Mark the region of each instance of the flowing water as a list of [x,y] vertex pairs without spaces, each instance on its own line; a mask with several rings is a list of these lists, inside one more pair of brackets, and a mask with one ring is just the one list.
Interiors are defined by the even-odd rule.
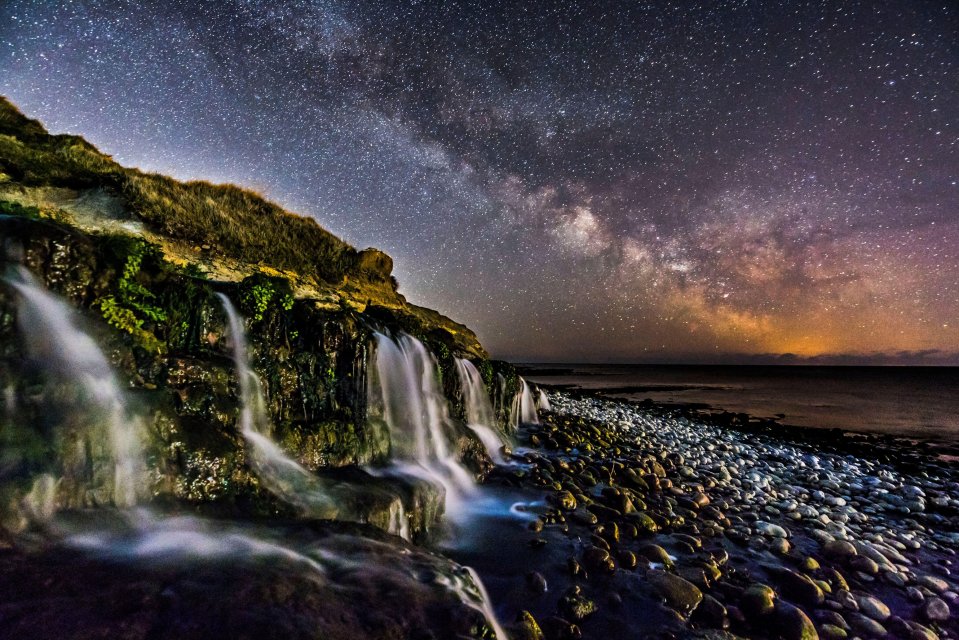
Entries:
[[540,388],[538,396],[538,409],[542,411],[551,411],[552,409],[548,398],[544,390]]
[[517,427],[521,424],[535,424],[539,422],[536,406],[530,387],[526,380],[520,377],[521,388],[514,398],[511,409],[511,421],[514,427]]
[[[20,295],[18,323],[30,356],[40,364],[45,374],[55,382],[51,391],[62,396],[65,392],[76,393],[67,401],[78,403],[83,409],[64,412],[58,435],[66,447],[72,441],[72,459],[77,462],[60,470],[62,480],[78,487],[89,483],[89,467],[97,465],[98,451],[104,442],[112,479],[111,502],[120,507],[132,507],[145,491],[141,485],[145,470],[142,440],[144,426],[138,418],[127,411],[123,392],[114,376],[108,360],[94,340],[79,328],[69,307],[38,284],[29,272],[22,268],[6,279]],[[57,479],[45,474],[37,479],[26,501],[36,517],[49,518],[56,509]],[[78,437],[70,438],[66,431],[75,432]]]
[[241,408],[238,424],[241,432],[248,445],[250,460],[259,478],[269,490],[289,503],[316,517],[327,518],[342,517],[336,503],[320,478],[289,457],[272,438],[272,424],[268,414],[260,380],[250,366],[242,318],[225,294],[218,293],[229,323],[234,362],[240,390]]
[[456,358],[457,371],[460,379],[461,392],[466,411],[467,426],[474,432],[481,441],[492,459],[497,463],[504,463],[502,452],[504,442],[498,434],[494,410],[490,399],[490,395],[479,372],[473,363],[466,359]]
[[[25,270],[8,279],[21,298],[17,316],[30,354],[57,383],[55,389],[76,386],[76,394],[63,399],[65,430],[81,429],[90,446],[105,442],[111,467],[113,504],[122,510],[88,510],[65,517],[58,513],[58,489],[64,478],[51,473],[38,474],[24,502],[34,520],[42,521],[52,536],[68,546],[93,554],[138,563],[159,563],[182,567],[195,560],[222,562],[245,558],[273,558],[303,565],[321,582],[328,574],[327,568],[360,566],[351,557],[355,544],[346,542],[342,549],[286,543],[279,531],[269,531],[261,525],[164,515],[136,505],[143,492],[138,483],[146,472],[142,421],[126,409],[125,397],[104,354],[93,339],[78,328],[67,305],[43,289]],[[446,399],[438,387],[435,360],[420,342],[404,334],[395,340],[378,333],[375,385],[392,438],[397,467],[442,485],[453,507],[478,496],[469,474],[456,459],[455,431]],[[238,428],[246,442],[251,465],[264,487],[312,517],[349,517],[352,489],[327,481],[301,466],[275,443],[261,384],[249,363],[242,319],[225,295],[220,297],[228,319],[240,396]],[[485,617],[499,640],[507,638],[492,609],[486,590],[475,570],[465,566],[436,580]],[[467,402],[472,430],[492,429],[492,409],[475,367],[464,367],[464,393],[473,394]],[[399,498],[388,506],[391,529],[409,540],[409,521]],[[90,478],[71,478],[79,487]],[[389,573],[389,566],[375,569]],[[16,404],[7,398],[8,409]]]
[[375,375],[370,376],[369,402],[382,411],[382,417],[390,432],[391,452],[395,467],[401,471],[427,480],[442,487],[445,492],[447,511],[454,511],[462,506],[465,500],[476,492],[472,477],[457,459],[455,448],[455,433],[446,398],[440,390],[435,360],[423,344],[411,336],[402,333],[395,339],[380,333],[376,333]]

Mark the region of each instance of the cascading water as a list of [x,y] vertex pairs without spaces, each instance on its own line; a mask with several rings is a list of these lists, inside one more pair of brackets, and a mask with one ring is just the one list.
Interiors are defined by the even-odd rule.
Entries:
[[403,334],[394,339],[376,332],[376,359],[375,376],[371,376],[369,397],[382,407],[383,417],[390,433],[393,458],[403,470],[442,486],[446,493],[446,511],[457,510],[465,497],[473,493],[474,487],[470,474],[458,461],[452,448],[452,425],[446,399],[439,389],[435,361],[424,345],[413,337]]
[[549,400],[545,391],[541,389],[539,391],[539,399],[538,406],[539,410],[546,411],[552,411],[551,406]]
[[259,478],[269,490],[291,504],[316,517],[334,518],[340,515],[336,503],[328,494],[320,479],[287,455],[271,438],[272,424],[268,416],[260,380],[249,364],[244,326],[241,317],[226,295],[218,293],[229,323],[235,367],[240,389],[241,409],[239,419],[240,430],[249,447],[251,463]]
[[466,417],[467,425],[477,436],[481,441],[492,459],[498,463],[503,463],[502,449],[504,444],[497,431],[494,411],[485,385],[479,372],[473,363],[465,359],[456,358],[455,360],[460,381],[461,392],[466,410]]
[[[57,399],[70,407],[65,423],[57,428],[87,442],[76,449],[89,452],[83,461],[87,468],[103,457],[97,447],[108,450],[113,484],[112,501],[116,506],[131,507],[144,495],[139,485],[146,476],[141,421],[127,411],[123,393],[104,354],[91,337],[77,329],[68,306],[43,289],[26,271],[6,278],[19,295],[18,318],[28,350],[56,383]],[[381,543],[364,541],[357,543],[347,536],[330,539],[339,546],[331,550],[315,545],[288,545],[275,533],[250,524],[236,524],[190,517],[165,517],[145,508],[114,511],[115,517],[94,516],[54,522],[49,530],[70,547],[125,561],[171,564],[181,571],[191,562],[230,562],[250,557],[305,566],[313,583],[327,585],[328,566],[346,567],[352,571],[358,562],[351,555]],[[264,485],[295,504],[309,508],[311,515],[337,501],[322,491],[322,481],[288,457],[270,437],[271,428],[259,380],[248,363],[242,321],[227,299],[221,297],[229,321],[242,404],[238,425],[251,451],[251,463]],[[496,618],[478,575],[469,567],[457,567],[449,578],[441,574],[436,581],[483,615],[499,640],[508,639]],[[82,483],[90,479],[66,477],[74,468],[70,466],[38,475],[24,501],[33,520],[52,520],[60,503],[57,496],[64,481]],[[438,393],[425,349],[415,359],[422,368],[421,392],[413,395],[431,397],[420,402],[434,427],[448,421],[448,415],[436,399]],[[409,539],[409,524],[400,501],[389,517],[400,533]],[[443,440],[428,441],[437,460],[448,454]],[[17,411],[15,390],[5,390],[4,404],[9,412]],[[450,469],[447,476],[454,480],[466,471]]]
[[534,399],[530,388],[527,382],[520,376],[521,389],[514,398],[511,409],[511,422],[516,428],[521,424],[538,424],[539,420]]
[[[89,468],[96,464],[97,450],[105,442],[112,474],[112,488],[108,501],[119,507],[132,507],[144,492],[145,464],[143,460],[143,426],[139,419],[127,411],[122,390],[117,382],[107,359],[92,338],[77,327],[69,307],[43,288],[26,269],[22,267],[6,279],[19,294],[18,322],[30,355],[41,363],[48,375],[58,380],[57,392],[76,388],[79,407],[73,405],[64,419],[68,429],[78,429],[80,438],[73,438],[73,459],[85,463],[65,466],[62,477],[68,483],[75,483],[78,491],[91,478],[75,476],[90,474]],[[50,518],[58,505],[54,476],[44,474],[37,479],[26,501],[32,516],[42,519]],[[85,499],[68,506],[87,506]],[[57,436],[68,442],[67,435],[61,433]],[[83,448],[88,447],[92,455]]]

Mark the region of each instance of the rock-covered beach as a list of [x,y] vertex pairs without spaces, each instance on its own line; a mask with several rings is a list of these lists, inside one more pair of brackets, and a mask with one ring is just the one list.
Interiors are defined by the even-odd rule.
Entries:
[[[870,458],[860,441],[856,455],[843,451],[841,442],[826,448],[690,419],[677,411],[663,411],[605,399],[551,392],[542,424],[522,427],[516,466],[498,468],[491,483],[544,489],[545,505],[530,509],[536,516],[521,535],[515,528],[513,543],[527,549],[515,556],[525,570],[525,596],[505,577],[508,572],[471,554],[492,593],[533,614],[548,638],[673,637],[724,632],[756,638],[944,638],[957,636],[955,612],[959,606],[954,563],[959,541],[959,475],[955,465],[929,456],[920,467],[906,450],[899,465],[885,446]],[[536,632],[523,631],[517,637],[536,638]]]

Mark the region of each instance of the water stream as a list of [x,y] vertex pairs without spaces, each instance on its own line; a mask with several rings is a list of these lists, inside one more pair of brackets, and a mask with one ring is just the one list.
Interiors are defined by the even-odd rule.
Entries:
[[317,476],[286,454],[272,438],[272,423],[268,415],[261,382],[259,378],[250,366],[243,322],[242,318],[226,295],[217,293],[227,317],[232,344],[233,356],[240,393],[241,407],[238,423],[241,434],[247,442],[251,465],[267,489],[290,504],[315,517],[331,519],[341,517],[340,508],[330,494],[331,488]]
[[442,488],[445,492],[447,513],[462,508],[466,500],[475,493],[475,485],[469,472],[457,459],[455,448],[455,435],[447,400],[440,390],[435,360],[423,344],[411,336],[402,333],[395,339],[381,333],[376,333],[375,375],[370,376],[369,399],[379,409],[390,434],[393,463],[398,470],[424,479]]
[[457,371],[460,379],[461,392],[466,411],[466,419],[467,425],[477,436],[483,444],[493,461],[499,464],[504,462],[502,451],[504,443],[496,426],[495,414],[488,391],[479,372],[473,363],[466,359],[456,358]]
[[[286,543],[281,533],[258,524],[166,515],[136,504],[148,495],[140,485],[146,476],[142,419],[128,411],[124,392],[96,341],[80,329],[72,310],[22,270],[6,279],[19,295],[18,320],[29,353],[60,392],[70,386],[73,395],[62,399],[64,423],[57,431],[79,432],[88,447],[103,446],[109,455],[112,505],[121,509],[91,509],[64,517],[56,512],[63,507],[103,506],[103,502],[91,504],[60,504],[60,487],[66,480],[81,488],[91,482],[90,474],[70,478],[71,469],[53,468],[47,473],[37,474],[32,489],[23,499],[30,516],[45,526],[54,541],[97,555],[139,563],[169,563],[180,568],[195,560],[226,562],[248,558],[271,558],[303,565],[320,581],[326,581],[329,567],[360,566],[350,557],[354,544],[344,542],[343,549]],[[478,495],[469,472],[457,461],[454,430],[446,399],[438,387],[435,361],[423,344],[407,335],[394,339],[377,333],[376,388],[393,441],[393,453],[397,468],[440,484],[446,491],[448,510],[458,512],[457,506]],[[225,295],[219,296],[227,316],[240,397],[237,426],[246,443],[250,464],[265,488],[311,517],[351,519],[355,488],[323,479],[300,465],[275,442],[261,384],[249,362],[242,319]],[[499,640],[508,638],[498,622],[480,578],[470,567],[459,567],[453,575],[438,577],[438,582],[458,595],[460,600],[483,615]],[[389,516],[392,532],[409,539],[409,522],[401,499],[390,504]],[[469,402],[474,431],[490,419],[489,400],[475,397]],[[475,384],[477,374],[471,392],[486,391]]]
[[519,391],[515,396],[512,404],[510,416],[512,425],[515,428],[522,424],[535,424],[539,422],[535,401],[528,383],[521,376],[519,379],[521,386]]
[[[142,439],[144,426],[139,418],[127,410],[123,392],[106,357],[93,339],[79,328],[71,308],[41,286],[27,270],[21,267],[6,278],[20,296],[17,320],[29,354],[51,382],[48,391],[51,408],[60,404],[79,405],[80,411],[73,407],[56,416],[61,422],[55,430],[63,447],[72,449],[68,461],[59,460],[61,469],[38,477],[26,501],[33,516],[39,519],[49,519],[59,506],[86,507],[88,499],[84,497],[71,499],[58,497],[58,485],[62,485],[65,493],[80,494],[94,482],[99,482],[99,465],[107,464],[108,500],[117,507],[132,507],[147,490],[142,486],[145,473]],[[97,490],[98,499],[104,495]]]

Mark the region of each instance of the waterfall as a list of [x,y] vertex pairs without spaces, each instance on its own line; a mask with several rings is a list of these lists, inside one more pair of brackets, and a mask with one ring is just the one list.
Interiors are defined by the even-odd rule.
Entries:
[[[143,426],[139,419],[127,412],[123,391],[114,376],[109,362],[94,340],[75,325],[72,311],[67,305],[42,287],[27,270],[21,267],[7,280],[19,294],[18,322],[29,352],[57,382],[55,391],[59,395],[76,390],[80,407],[71,407],[71,415],[65,416],[64,423],[75,429],[79,428],[91,451],[95,452],[105,443],[112,473],[112,490],[110,500],[117,507],[132,507],[144,491],[139,485],[145,474],[142,438]],[[51,516],[56,504],[53,476],[40,476],[27,499],[29,509],[39,516]],[[73,444],[75,450],[70,457],[76,464],[65,464],[64,479],[81,485],[85,479],[72,476],[78,469],[96,464],[96,454],[91,462],[81,440]],[[67,443],[68,433],[57,433]]]
[[477,436],[481,441],[492,459],[498,463],[503,463],[502,448],[504,443],[497,432],[495,414],[485,385],[479,372],[473,363],[466,359],[455,358],[455,360],[460,381],[461,392],[466,410],[466,419],[467,425]]
[[511,423],[515,426],[528,423],[538,424],[539,421],[533,396],[530,388],[527,382],[520,376],[521,389],[514,398],[511,409]]
[[218,293],[229,323],[235,367],[240,389],[241,409],[238,423],[241,433],[248,445],[251,465],[266,488],[289,503],[316,517],[333,518],[341,515],[334,500],[329,496],[322,480],[287,455],[272,438],[272,424],[268,414],[260,380],[249,364],[245,334],[242,318],[225,294]]
[[380,404],[385,422],[390,432],[392,455],[404,470],[445,488],[448,511],[457,508],[474,489],[471,474],[456,460],[452,437],[453,427],[446,398],[439,389],[435,360],[422,343],[409,335],[402,334],[395,339],[376,332],[375,376],[370,376],[370,398]]
[[540,389],[539,392],[539,399],[538,408],[543,411],[552,411],[551,406],[547,395],[544,390]]
[[495,640],[509,640],[509,637],[499,621],[491,605],[491,600],[479,575],[473,568],[465,565],[461,567],[461,574],[448,577],[440,575],[436,581],[455,593],[463,603],[482,614],[492,629]]

